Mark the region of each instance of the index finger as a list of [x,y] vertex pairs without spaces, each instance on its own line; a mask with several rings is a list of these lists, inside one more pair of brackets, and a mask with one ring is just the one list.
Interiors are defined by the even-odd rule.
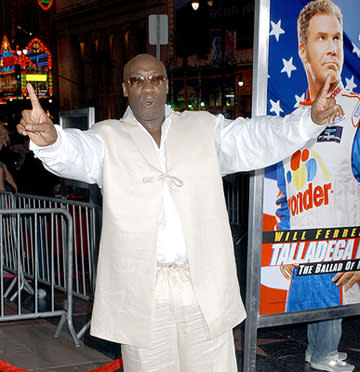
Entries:
[[352,272],[344,272],[342,276],[337,280],[336,285],[338,286],[342,285],[347,282],[352,275]]
[[344,275],[344,272],[339,272],[335,274],[332,280],[334,282],[335,282]]
[[34,90],[33,86],[29,83],[27,83],[27,90],[29,94],[30,100],[33,108],[41,108],[40,102],[39,101]]
[[327,94],[328,94],[331,82],[331,76],[329,73],[319,93],[318,98],[326,98]]

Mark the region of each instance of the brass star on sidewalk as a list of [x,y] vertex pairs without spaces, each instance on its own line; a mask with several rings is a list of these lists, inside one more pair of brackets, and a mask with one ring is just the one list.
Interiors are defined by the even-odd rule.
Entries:
[[[265,356],[263,357],[267,357],[270,356],[259,347],[261,345],[290,341],[287,339],[280,339],[262,338],[258,338],[257,340],[256,353],[258,355]],[[243,350],[243,332],[240,330],[235,330],[234,333],[235,346],[236,350],[241,351]]]

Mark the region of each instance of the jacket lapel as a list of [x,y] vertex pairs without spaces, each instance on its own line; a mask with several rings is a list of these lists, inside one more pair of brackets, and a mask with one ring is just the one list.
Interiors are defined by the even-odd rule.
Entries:
[[130,115],[123,121],[133,142],[135,146],[146,161],[153,167],[157,169],[161,170],[161,165],[158,157],[155,150],[151,139],[137,123],[133,117]]
[[182,118],[178,112],[173,112],[171,116],[172,121],[167,136],[166,143],[167,165],[169,171],[174,168],[178,163],[182,164],[185,160],[189,154],[188,153],[193,147],[196,143],[196,138],[193,138],[191,132],[191,126],[187,126],[180,118]]

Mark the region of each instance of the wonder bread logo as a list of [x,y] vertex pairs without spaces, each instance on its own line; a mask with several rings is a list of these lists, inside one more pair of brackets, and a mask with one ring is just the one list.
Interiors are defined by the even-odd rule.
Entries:
[[[291,196],[288,200],[288,204],[291,215],[294,216],[306,211],[326,205],[329,203],[329,194],[333,192],[331,182],[325,183],[330,180],[329,173],[323,161],[317,152],[307,149],[299,150],[291,156],[290,167],[286,174],[286,178],[288,185],[292,184],[294,188],[299,192],[295,195]],[[323,185],[312,184],[318,171],[322,173],[325,181]],[[306,190],[303,189],[307,185]]]

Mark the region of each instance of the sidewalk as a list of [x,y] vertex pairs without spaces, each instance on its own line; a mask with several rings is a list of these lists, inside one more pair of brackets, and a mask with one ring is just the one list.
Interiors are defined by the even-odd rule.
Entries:
[[[72,339],[65,326],[59,338],[54,338],[57,323],[58,319],[46,320],[41,319],[11,322],[0,322],[0,360],[8,362],[12,365],[30,372],[123,372],[123,368],[106,368],[96,369],[107,365],[120,357],[120,345],[92,337],[87,332],[80,347],[75,347]],[[294,324],[296,325],[260,329],[258,332],[256,372],[285,372],[289,371],[298,372],[303,371],[310,372],[314,371],[309,364],[304,362],[304,355],[306,347],[306,324]],[[349,353],[348,362],[355,365],[355,371],[360,371],[360,317],[351,317],[343,319],[343,334],[340,344],[339,350]],[[241,326],[235,330],[234,334],[238,364],[238,371],[242,372],[243,335]],[[84,323],[83,312],[79,311],[75,313],[74,323],[78,323],[76,328]],[[1,367],[0,361],[0,372],[6,372],[11,371]],[[84,310],[82,306],[75,305],[76,310]]]
[[[101,371],[96,369],[120,358],[120,344],[108,342],[92,337],[86,332],[79,347],[75,347],[73,340],[65,324],[59,337],[54,337],[60,317],[50,317],[45,319],[34,319],[5,322],[0,322],[0,372],[17,372],[16,370],[8,369],[3,361],[29,372],[86,372],[90,371],[103,372],[119,372],[123,369],[108,368]],[[74,298],[73,309],[73,325],[79,331],[89,318],[92,306],[89,302]],[[23,312],[33,311],[34,302],[32,296],[23,291],[22,296]],[[17,305],[5,298],[5,314],[17,314]],[[40,299],[38,304],[40,313],[49,310],[49,296],[47,295]],[[64,295],[56,291],[55,300],[56,306],[64,307]]]
[[79,347],[75,347],[73,341],[65,328],[59,338],[54,338],[56,327],[45,320],[30,320],[5,323],[0,323],[0,359],[20,368],[30,371],[43,372],[84,372],[91,371],[97,368],[105,365],[114,359],[96,349],[83,344]]
[[[120,355],[119,345],[105,342],[85,335],[85,344],[75,348],[73,342],[65,328],[58,339],[54,339],[55,326],[44,320],[32,320],[22,322],[0,323],[0,359],[20,368],[33,372],[87,372],[103,366],[112,361],[117,359]],[[315,372],[308,363],[304,363],[304,354],[306,346],[306,326],[301,324],[291,326],[260,329],[258,335],[256,372],[285,372],[289,371],[298,372]],[[355,365],[355,371],[360,371],[360,322],[357,316],[343,320],[343,335],[340,345],[340,350],[349,353],[349,362]],[[238,329],[235,334],[239,371],[242,371],[242,332]],[[111,369],[98,372],[115,372]],[[120,367],[116,372],[123,372]]]
[[[307,345],[306,328],[306,324],[294,324],[294,325],[260,329],[258,332],[257,349],[256,372],[285,372],[289,371],[296,372],[313,372],[318,371],[311,368],[309,363],[304,362],[305,350]],[[343,319],[343,332],[339,347],[339,351],[343,351],[349,354],[347,361],[355,366],[354,371],[360,371],[360,317],[349,317]],[[238,340],[237,345],[238,361],[242,358],[241,346]]]

